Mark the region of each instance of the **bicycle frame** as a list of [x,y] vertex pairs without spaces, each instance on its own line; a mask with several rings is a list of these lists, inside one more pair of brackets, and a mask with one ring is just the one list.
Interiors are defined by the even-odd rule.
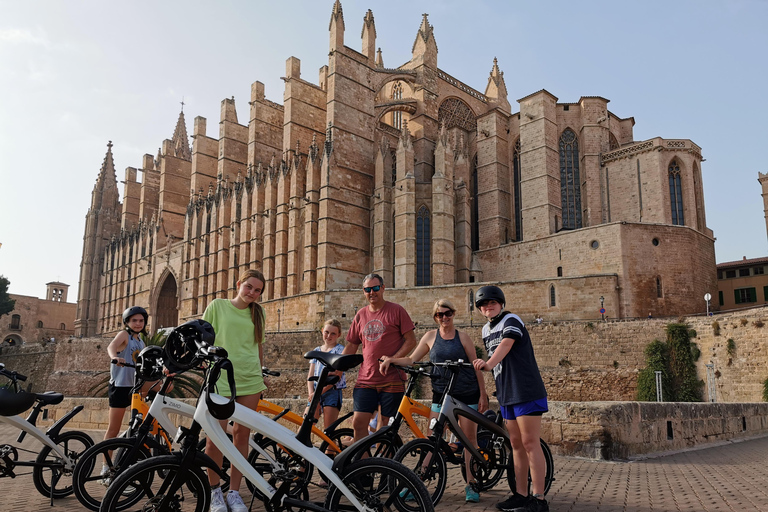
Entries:
[[475,459],[487,467],[487,462],[475,446],[467,437],[460,427],[459,422],[459,417],[465,417],[503,439],[509,444],[508,434],[505,429],[465,404],[456,400],[446,393],[441,404],[441,410],[434,424],[432,436],[439,440],[440,445],[445,453],[453,458],[454,455],[443,438],[443,433],[446,426],[450,426],[451,430],[469,451]]
[[[65,469],[70,470],[74,467],[74,463],[69,458],[63,450],[53,440],[58,432],[68,420],[83,408],[83,406],[76,406],[68,415],[64,417],[51,427],[47,432],[43,432],[34,425],[19,415],[7,417],[5,416],[0,416],[0,421],[7,423],[20,429],[24,433],[30,434],[43,444],[51,448],[64,461]],[[17,460],[16,465],[34,465],[34,463],[24,463]],[[56,427],[57,427],[52,439],[48,434]]]
[[[333,483],[358,510],[365,510],[363,506],[346,486],[338,475],[332,468],[332,460],[314,446],[307,446],[298,439],[296,433],[264,416],[236,402],[235,411],[229,419],[234,422],[245,426],[266,438],[272,439],[287,449],[297,454],[316,467],[323,474],[326,481]],[[205,400],[200,400],[194,414],[194,419],[227,459],[266,496],[273,498],[278,491],[271,485],[252,467],[229,439],[217,419],[213,417],[209,411]],[[228,402],[227,398],[211,393],[210,397],[214,402],[224,404]],[[326,366],[323,370],[322,378],[329,372]],[[291,499],[289,496],[282,499]]]
[[[289,410],[285,413],[286,409],[278,405],[263,399],[261,399],[257,407],[256,412],[276,415],[280,415],[281,418],[300,427],[304,421],[302,417],[295,413]],[[341,452],[341,448],[334,443],[324,431],[320,430],[317,426],[313,425],[312,428],[312,434],[318,437],[327,443],[329,448],[337,454]]]

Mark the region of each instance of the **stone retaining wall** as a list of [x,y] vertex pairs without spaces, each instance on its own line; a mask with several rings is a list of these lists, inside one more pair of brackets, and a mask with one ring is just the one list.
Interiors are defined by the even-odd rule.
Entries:
[[[744,404],[613,402],[552,402],[550,404],[550,412],[544,415],[542,436],[555,454],[607,460],[627,459],[653,453],[679,450],[721,441],[768,435],[768,403],[750,403]],[[48,425],[65,414],[77,404],[85,404],[84,410],[68,423],[67,429],[107,429],[108,411],[106,399],[94,399],[71,398],[56,406],[49,408],[48,421],[42,421],[41,425]],[[272,401],[301,415],[306,404],[304,399],[278,399]],[[344,400],[342,414],[351,411],[351,400]],[[403,426],[400,431],[404,438],[409,437],[407,427]],[[183,419],[182,424],[189,425],[189,420]],[[498,409],[497,404],[491,403],[492,408]],[[295,431],[297,427],[285,424]],[[423,420],[420,425],[423,430],[425,425]],[[348,420],[344,426],[352,426]]]

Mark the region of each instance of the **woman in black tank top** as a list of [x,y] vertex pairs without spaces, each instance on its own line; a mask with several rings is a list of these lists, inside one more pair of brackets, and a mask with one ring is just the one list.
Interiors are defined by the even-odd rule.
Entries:
[[[468,362],[474,361],[477,357],[474,344],[467,334],[459,331],[454,327],[454,316],[457,309],[447,299],[439,299],[433,307],[433,317],[439,328],[426,333],[410,356],[398,358],[383,357],[379,367],[381,372],[385,376],[391,364],[410,365],[429,354],[431,363],[462,359]],[[452,394],[454,398],[478,409],[481,413],[488,409],[488,398],[481,372],[467,368],[462,368]],[[440,410],[440,400],[450,377],[449,369],[441,368],[433,368],[433,372],[440,376],[432,382],[433,391],[432,418],[436,418]],[[459,418],[460,427],[472,443],[476,445],[476,436],[477,424],[466,418]],[[478,501],[479,497],[470,484],[473,483],[469,464],[473,457],[465,453],[467,483],[467,501]]]

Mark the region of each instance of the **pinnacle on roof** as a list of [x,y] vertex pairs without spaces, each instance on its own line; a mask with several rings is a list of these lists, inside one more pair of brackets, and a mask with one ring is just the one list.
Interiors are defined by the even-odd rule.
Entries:
[[505,84],[503,71],[500,71],[497,58],[494,58],[492,67],[485,92],[485,95],[490,99],[500,101],[509,111],[510,107],[507,98],[508,93]]
[[435,45],[435,49],[437,49],[436,40],[435,42],[433,31],[433,26],[429,24],[428,17],[428,13],[423,13],[423,17],[422,22],[420,26],[415,40],[412,49],[412,53],[415,52],[419,37],[423,40],[425,44],[429,42],[430,37]]
[[377,67],[382,68],[384,67],[382,52],[381,48],[378,48],[377,53],[376,59],[375,63]]
[[331,18],[329,25],[329,31],[333,23],[334,19],[338,22],[340,22],[343,27],[344,25],[343,12],[340,0],[336,0],[333,7],[332,11]]
[[176,125],[172,139],[174,150],[174,156],[184,160],[191,161],[191,151],[189,145],[184,114],[183,111],[183,102],[182,104],[182,108]]
[[372,29],[374,38],[376,37],[376,30],[375,26],[374,17],[371,9],[369,9],[364,17],[364,21],[363,28],[361,34],[361,38],[364,35],[366,27],[370,30]]

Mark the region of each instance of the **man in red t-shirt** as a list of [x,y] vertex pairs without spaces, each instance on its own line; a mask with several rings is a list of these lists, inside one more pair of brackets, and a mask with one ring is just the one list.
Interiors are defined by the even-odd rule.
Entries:
[[404,392],[404,383],[399,372],[390,372],[385,376],[379,372],[379,359],[386,355],[394,358],[403,357],[410,353],[417,343],[414,332],[415,327],[409,315],[402,306],[384,300],[384,280],[377,274],[369,274],[363,280],[363,289],[369,305],[358,311],[350,326],[346,339],[347,343],[343,354],[355,354],[362,343],[364,360],[360,368],[353,395],[354,408],[353,425],[356,441],[368,435],[368,426],[373,414],[381,407],[378,423],[379,427],[387,425],[390,417],[395,416]]

